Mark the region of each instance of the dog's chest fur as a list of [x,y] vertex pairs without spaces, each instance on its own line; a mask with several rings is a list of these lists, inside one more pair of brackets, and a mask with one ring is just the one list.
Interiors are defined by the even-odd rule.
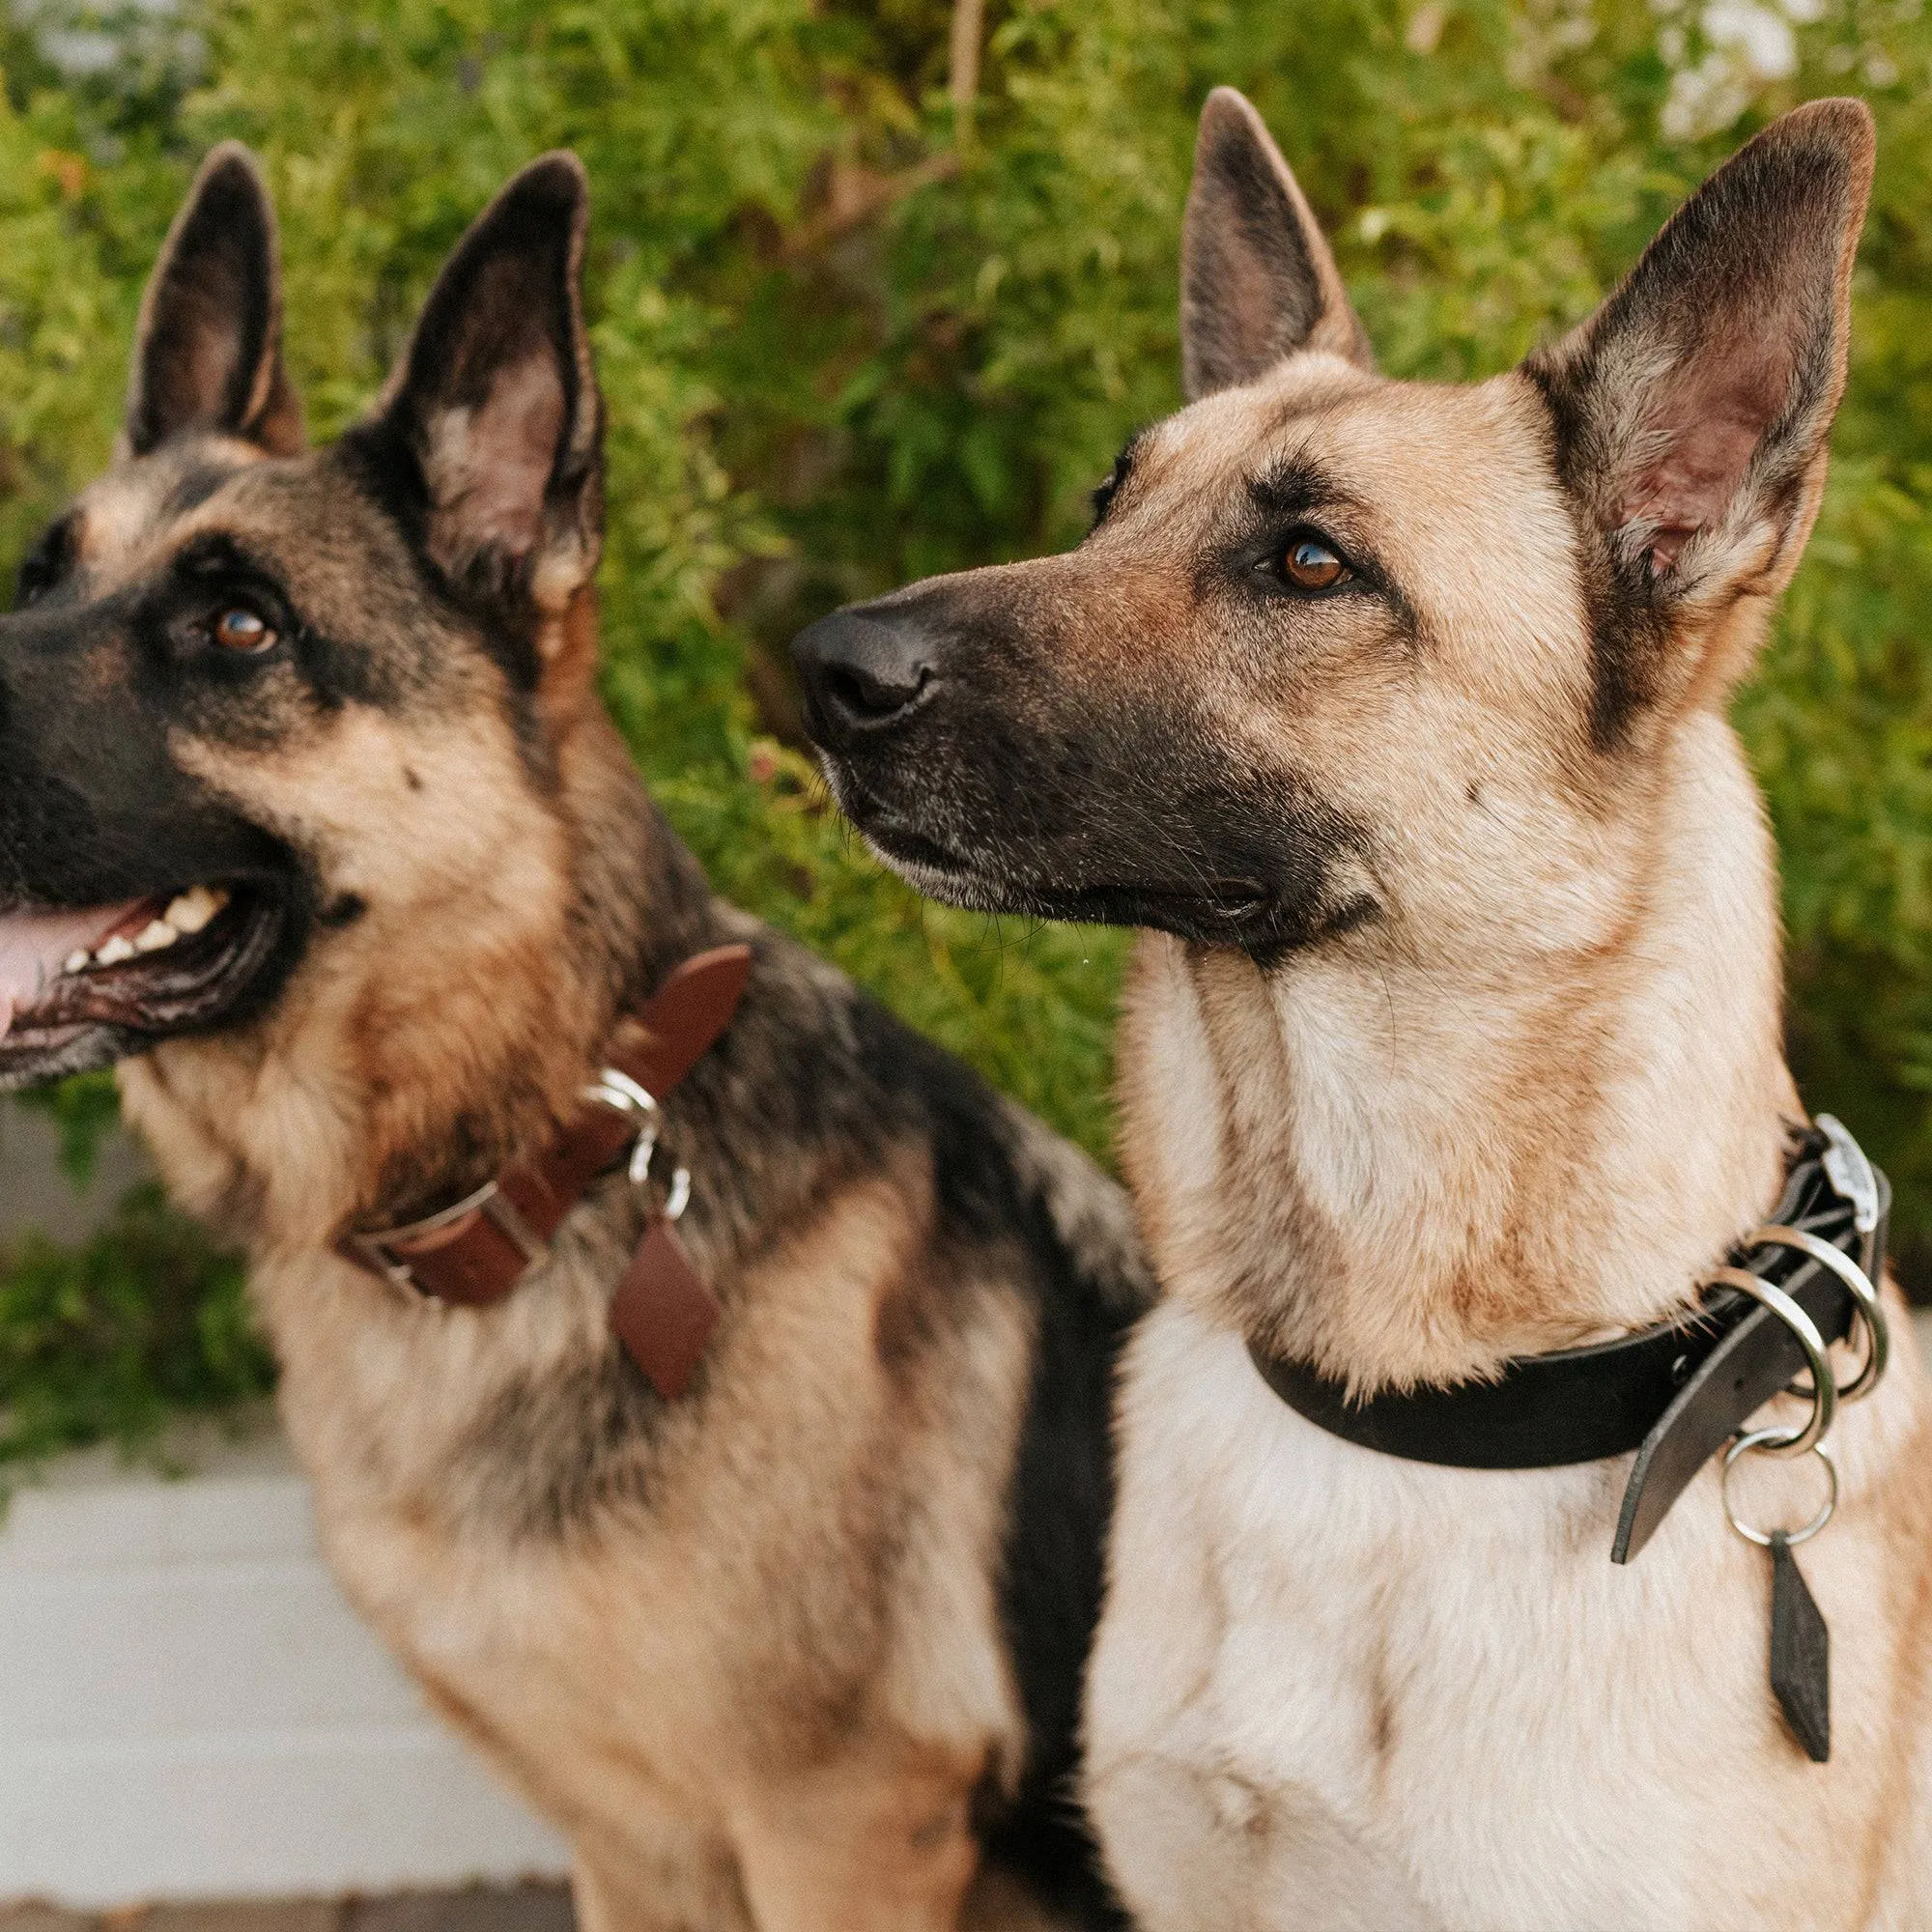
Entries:
[[[324,1538],[339,1577],[441,1707],[573,1834],[630,1844],[641,1861],[667,1827],[723,1843],[759,1789],[873,1731],[990,1766],[1020,1749],[1023,1736],[993,1594],[1009,1466],[1026,1395],[1031,1325],[1014,1295],[971,1291],[970,1346],[947,1352],[945,1391],[883,1373],[875,1338],[880,1310],[917,1256],[922,1176],[913,1161],[845,1190],[818,1221],[722,1286],[727,1311],[697,1391],[678,1407],[663,1406],[616,1353],[605,1324],[606,1288],[631,1227],[614,1208],[582,1211],[565,1232],[560,1264],[495,1311],[446,1310],[387,1290],[329,1258],[257,1274],[283,1370],[282,1408],[316,1487]],[[968,1407],[987,1417],[976,1450],[951,1425]]]
[[[1486,997],[1487,1027],[1414,1027],[1399,976],[1364,976],[1354,1008],[1308,972],[1292,1002],[1240,963],[1145,944],[1122,1043],[1128,1158],[1170,1301],[1145,1326],[1126,1361],[1111,1587],[1091,1678],[1089,1792],[1107,1851],[1131,1903],[1151,1927],[1417,1928],[1417,1932],[1729,1932],[1746,1923],[1857,1928],[1924,1923],[1914,1890],[1932,1871],[1907,1822],[1922,1816],[1928,1522],[1917,1477],[1929,1453],[1923,1371],[1903,1343],[1885,1386],[1838,1424],[1841,1510],[1803,1565],[1833,1630],[1833,1762],[1813,1766],[1784,1732],[1767,1679],[1770,1562],[1725,1527],[1713,1468],[1693,1482],[1634,1565],[1608,1561],[1628,1459],[1567,1470],[1475,1472],[1403,1463],[1333,1439],[1278,1403],[1248,1360],[1241,1336],[1282,1321],[1294,1353],[1329,1347],[1331,1374],[1395,1360],[1411,1375],[1454,1382],[1503,1356],[1642,1325],[1776,1193],[1776,1122],[1797,1112],[1775,1042],[1775,933],[1755,904],[1724,926],[1754,941],[1719,990],[1694,949],[1654,936],[1633,970],[1657,976],[1642,1056],[1624,1055],[1602,1024],[1506,1029],[1512,986]],[[1720,838],[1684,837],[1677,861],[1688,900],[1731,907],[1706,878],[1753,876]],[[1535,1122],[1469,1186],[1470,1120]],[[1749,1137],[1668,1132],[1713,1099],[1771,1129]],[[1796,1469],[1768,1501],[1811,1509],[1815,1490]],[[1500,1102],[1512,1048],[1534,1069]]]
[[[1833,1630],[1833,1763],[1812,1766],[1783,1733],[1765,1679],[1769,1564],[1725,1528],[1711,1470],[1692,1484],[1637,1565],[1612,1567],[1608,1543],[1627,1463],[1531,1472],[1463,1472],[1382,1458],[1326,1435],[1275,1401],[1235,1336],[1172,1302],[1149,1320],[1130,1350],[1113,1589],[1091,1678],[1089,1793],[1118,1873],[1134,1904],[1161,1928],[1293,1925],[1311,1932],[1503,1932],[1907,1924],[1880,1903],[1916,1850],[1894,1842],[1890,1874],[1878,1852],[1924,1776],[1903,1755],[1919,1692],[1895,1631],[1922,1584],[1921,1564],[1865,1487],[1868,1475],[1923,1435],[1916,1365],[1844,1429],[1845,1504],[1805,1568]],[[1797,1820],[1812,1852],[1789,1841]]]

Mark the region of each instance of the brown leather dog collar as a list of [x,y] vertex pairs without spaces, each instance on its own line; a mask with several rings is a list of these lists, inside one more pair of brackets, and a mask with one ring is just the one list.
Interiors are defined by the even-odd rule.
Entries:
[[[753,960],[749,945],[717,948],[683,961],[645,1004],[619,1023],[597,1080],[585,1089],[586,1104],[543,1152],[509,1167],[459,1202],[406,1225],[378,1230],[354,1229],[336,1242],[336,1252],[374,1274],[440,1301],[467,1307],[490,1307],[507,1298],[548,1252],[549,1239],[597,1179],[630,1149],[633,1179],[642,1182],[656,1136],[656,1102],[672,1091],[726,1030],[741,1001]],[[688,1179],[680,1172],[668,1208],[656,1211],[611,1299],[610,1323],[635,1361],[667,1400],[686,1391],[719,1315],[716,1299],[692,1267],[673,1225]]]

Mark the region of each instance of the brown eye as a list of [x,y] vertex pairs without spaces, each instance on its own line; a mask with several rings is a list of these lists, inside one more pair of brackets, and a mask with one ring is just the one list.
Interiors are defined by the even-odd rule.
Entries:
[[1326,590],[1347,582],[1353,574],[1338,554],[1319,538],[1304,535],[1293,539],[1288,545],[1283,562],[1284,573],[1289,582],[1298,588],[1311,591]]
[[243,654],[258,654],[271,647],[277,640],[276,634],[255,611],[243,606],[234,606],[223,610],[214,620],[212,632],[214,641],[225,649]]

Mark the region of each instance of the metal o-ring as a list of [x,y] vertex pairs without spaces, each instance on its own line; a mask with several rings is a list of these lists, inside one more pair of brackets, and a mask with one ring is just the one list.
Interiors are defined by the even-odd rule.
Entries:
[[[1720,1483],[1720,1496],[1729,1525],[1744,1539],[1760,1548],[1771,1546],[1774,1535],[1740,1520],[1732,1506],[1729,1492],[1731,1470],[1744,1452],[1760,1450],[1774,1454],[1789,1453],[1778,1448],[1778,1441],[1787,1432],[1773,1428],[1749,1432],[1735,1439],[1725,1453]],[[1822,1440],[1811,1444],[1811,1451],[1819,1457],[1827,1469],[1830,1486],[1827,1499],[1813,1519],[1799,1529],[1784,1533],[1786,1545],[1794,1548],[1811,1539],[1827,1525],[1835,1510],[1838,1496],[1838,1477],[1834,1460]]]
[[627,1162],[627,1178],[634,1188],[645,1185],[656,1147],[662,1115],[657,1100],[647,1090],[618,1068],[607,1067],[601,1069],[596,1080],[582,1091],[583,1098],[639,1118],[641,1122]]
[[1787,1292],[1739,1267],[1726,1265],[1714,1269],[1707,1279],[1736,1288],[1775,1313],[1792,1332],[1804,1351],[1813,1377],[1811,1416],[1802,1428],[1761,1430],[1752,1434],[1767,1438],[1756,1445],[1767,1453],[1788,1457],[1804,1453],[1818,1444],[1832,1427],[1835,1415],[1836,1386],[1824,1339],[1808,1314]]
[[674,1223],[680,1219],[689,1205],[692,1191],[692,1178],[689,1169],[680,1165],[674,1169],[664,1211],[665,1220]]
[[[1866,1358],[1854,1380],[1837,1388],[1837,1401],[1848,1404],[1870,1394],[1887,1370],[1889,1347],[1889,1324],[1878,1293],[1865,1271],[1845,1252],[1812,1233],[1780,1224],[1760,1226],[1745,1238],[1744,1246],[1778,1245],[1801,1252],[1830,1270],[1849,1292],[1866,1330]],[[1806,1394],[1810,1391],[1794,1388],[1794,1393]]]

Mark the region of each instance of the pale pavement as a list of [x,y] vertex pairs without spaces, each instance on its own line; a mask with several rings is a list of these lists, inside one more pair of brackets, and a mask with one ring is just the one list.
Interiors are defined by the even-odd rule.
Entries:
[[163,1906],[94,1916],[64,1912],[33,1905],[0,1910],[0,1932],[573,1932],[574,1919],[566,1889],[556,1884],[399,1895],[382,1899]]

